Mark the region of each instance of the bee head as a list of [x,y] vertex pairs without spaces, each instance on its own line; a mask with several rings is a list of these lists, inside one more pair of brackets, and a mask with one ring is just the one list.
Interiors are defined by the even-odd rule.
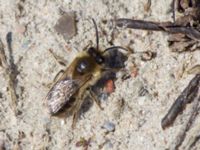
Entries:
[[[91,20],[93,21],[96,33],[96,46],[94,47],[92,46],[84,50],[87,50],[81,54],[84,54],[82,55],[77,59],[79,60],[75,60],[73,63],[76,67],[75,66],[74,76],[77,76],[75,77],[80,78],[80,76],[86,76],[89,74],[94,73],[100,68],[102,69],[106,67],[109,68],[110,68],[111,65],[107,62],[110,62],[108,58],[109,58],[107,54],[106,56],[105,53],[109,51],[110,52],[113,50],[123,49],[126,50],[128,49],[118,46],[113,46],[108,48],[103,51],[100,51],[99,48],[99,40],[98,31],[96,23],[94,19]],[[111,59],[113,60],[112,63],[115,62],[116,62],[116,58]]]
[[76,65],[76,73],[78,73],[80,75],[84,75],[90,72],[94,69],[95,69],[96,64],[100,65],[104,64],[105,59],[104,58],[101,54],[96,48],[92,47],[91,47],[89,48],[88,48],[86,52],[88,54],[85,56],[81,56],[77,62]]
[[89,55],[94,59],[96,63],[101,65],[102,64],[103,64],[105,60],[104,59],[104,58],[98,50],[93,47],[90,47],[87,52],[88,52]]

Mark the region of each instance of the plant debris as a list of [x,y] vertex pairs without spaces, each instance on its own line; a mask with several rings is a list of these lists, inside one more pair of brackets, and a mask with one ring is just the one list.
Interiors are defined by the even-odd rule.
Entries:
[[191,68],[186,72],[189,74],[200,74],[200,65],[195,65],[195,66]]
[[151,0],[147,0],[147,2],[148,3],[144,4],[144,9],[147,13],[148,12],[151,10],[151,4],[152,4]]
[[[6,77],[8,81],[8,86],[10,93],[12,102],[11,103],[12,108],[15,115],[17,115],[17,95],[15,87],[16,79],[16,71],[17,71],[13,61],[13,59],[10,53],[10,58],[9,64],[6,57],[3,43],[0,38],[0,58],[1,64],[5,72]],[[7,40],[8,46],[10,52],[11,54],[12,53],[11,42],[12,41],[10,36],[11,36],[10,31],[7,36]]]
[[[199,44],[200,38],[200,27],[199,23],[200,17],[200,2],[195,0],[179,0],[175,1],[175,0],[173,2],[174,7],[173,8],[173,14],[174,22],[168,22],[170,21],[164,22],[156,22],[140,20],[127,19],[125,18],[117,19],[115,22],[117,27],[125,27],[127,28],[138,29],[156,31],[163,31],[169,33],[170,33],[168,40],[170,48],[174,52],[194,51],[195,50],[200,47],[200,42]],[[175,18],[176,7],[179,12],[182,12],[183,16],[180,17],[176,19]]]
[[116,25],[119,27],[123,27],[137,29],[145,30],[160,31],[169,32],[167,33],[175,34],[179,33],[183,34],[192,39],[199,41],[200,39],[200,32],[196,29],[191,27],[187,27],[172,23],[173,22],[156,22],[140,20],[136,20],[121,18],[116,20]]
[[200,74],[197,74],[190,82],[189,84],[183,91],[180,95],[175,101],[172,105],[170,109],[163,119],[161,125],[163,129],[164,129],[172,124],[180,112],[182,112],[184,108],[185,108],[187,104],[192,102],[198,95],[199,97],[198,93],[200,86]]
[[85,149],[83,150],[87,150],[90,145],[91,139],[90,137],[87,141],[85,138],[81,137],[79,141],[76,143],[76,147],[82,147]]
[[198,91],[196,91],[197,95],[194,97],[194,101],[192,111],[190,116],[189,119],[184,127],[184,129],[180,131],[180,132],[176,138],[175,143],[174,149],[178,149],[182,144],[185,138],[187,133],[193,124],[196,118],[199,113],[200,107],[200,86],[198,83],[197,87],[198,85]]

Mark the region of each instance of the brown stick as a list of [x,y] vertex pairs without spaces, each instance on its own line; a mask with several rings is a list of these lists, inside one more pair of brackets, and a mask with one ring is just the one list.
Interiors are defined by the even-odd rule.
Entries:
[[190,82],[188,86],[185,88],[181,94],[172,105],[170,109],[163,119],[162,118],[161,125],[163,129],[164,129],[172,124],[180,112],[182,112],[186,105],[194,100],[195,97],[197,96],[200,84],[200,74],[197,74]]
[[11,100],[11,104],[15,115],[17,114],[16,101],[17,103],[17,95],[15,89],[14,81],[12,73],[12,70],[8,63],[6,59],[5,51],[4,50],[4,46],[0,38],[0,58],[3,69],[4,68],[7,80],[8,80],[8,86],[10,93],[12,102]]
[[147,30],[158,31],[162,31],[167,32],[173,34],[180,33],[185,35],[194,40],[200,41],[200,32],[194,28],[192,27],[188,27],[177,25],[171,22],[161,22],[163,23],[147,21],[140,20],[136,20],[121,18],[122,19],[117,19],[115,22],[118,27],[123,27],[135,29]]
[[175,11],[176,7],[176,0],[173,0],[172,5],[172,16],[174,24],[176,20],[176,9]]
[[191,114],[188,121],[183,130],[181,130],[181,131],[176,138],[175,145],[174,149],[176,150],[179,149],[179,148],[182,144],[185,138],[187,133],[193,124],[199,112],[200,108],[200,103],[199,105],[200,99],[200,88],[198,88],[197,94],[195,98],[194,97],[194,102]]

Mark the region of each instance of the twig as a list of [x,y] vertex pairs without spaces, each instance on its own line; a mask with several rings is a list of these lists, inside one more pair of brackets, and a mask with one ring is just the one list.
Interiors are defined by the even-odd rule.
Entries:
[[[184,128],[178,135],[176,139],[176,141],[174,149],[177,150],[182,144],[185,138],[187,133],[193,124],[197,116],[200,109],[200,103],[199,105],[200,99],[200,87],[197,92],[198,93],[194,100],[193,107],[191,114],[187,123]],[[199,85],[198,86],[199,88]]]
[[192,102],[198,94],[199,87],[200,81],[200,74],[197,74],[190,82],[188,86],[187,86],[176,100],[172,105],[170,109],[163,119],[162,120],[161,125],[163,129],[164,129],[172,124],[180,112],[182,112],[185,107],[188,103]]
[[4,49],[4,46],[1,40],[0,38],[0,58],[3,69],[4,68],[7,80],[8,80],[8,86],[10,93],[12,102],[11,100],[12,109],[13,109],[15,116],[17,113],[17,108],[16,104],[17,100],[17,94],[16,94],[14,81],[15,79],[14,80],[14,75],[12,74],[12,70],[7,61]]
[[189,146],[189,149],[192,149],[200,139],[200,135],[196,136],[195,136],[194,140],[192,142]]
[[172,5],[172,16],[174,24],[176,20],[176,9],[175,11],[176,7],[176,0],[173,0]]
[[122,19],[118,19],[115,21],[117,26],[119,27],[123,27],[135,29],[149,30],[156,31],[162,31],[167,32],[173,34],[175,34],[180,33],[185,35],[194,40],[200,41],[200,32],[196,29],[192,27],[188,27],[179,25],[171,22],[163,22],[159,23],[159,22],[146,21],[140,20],[136,20],[121,18]]

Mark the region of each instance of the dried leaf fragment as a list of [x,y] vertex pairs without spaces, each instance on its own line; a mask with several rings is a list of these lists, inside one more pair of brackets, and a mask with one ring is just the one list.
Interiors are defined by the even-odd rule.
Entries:
[[151,0],[147,0],[147,2],[144,6],[144,10],[147,12],[149,12],[151,8],[151,2],[152,4]]
[[191,68],[186,72],[189,74],[200,74],[200,65],[195,65],[195,66]]

